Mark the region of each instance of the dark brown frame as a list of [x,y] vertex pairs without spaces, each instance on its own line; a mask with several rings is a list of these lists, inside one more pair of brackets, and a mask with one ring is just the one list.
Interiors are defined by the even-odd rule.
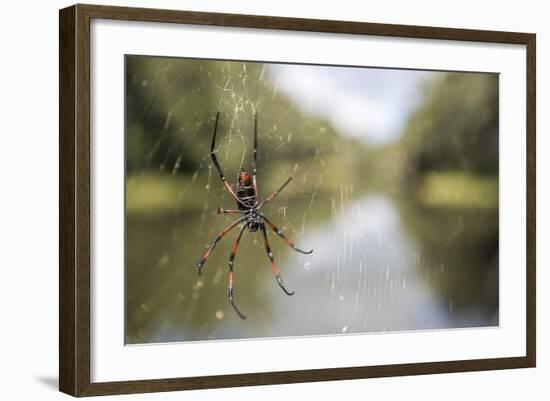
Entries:
[[[536,34],[412,26],[245,15],[147,9],[89,5],[75,5],[61,10],[59,15],[60,75],[60,128],[59,215],[60,219],[59,354],[59,390],[74,396],[85,396],[272,384],[380,377],[532,367],[536,364],[536,270],[535,266],[536,228],[535,146],[536,90]],[[527,86],[527,191],[526,326],[526,356],[501,358],[306,370],[131,381],[90,383],[90,102],[90,22],[92,18],[236,27],[400,37],[518,44],[526,46]]]

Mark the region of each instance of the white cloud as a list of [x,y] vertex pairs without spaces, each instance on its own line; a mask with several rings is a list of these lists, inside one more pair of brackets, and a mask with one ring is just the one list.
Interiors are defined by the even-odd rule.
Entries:
[[333,126],[344,134],[360,138],[373,143],[383,143],[393,140],[400,135],[408,117],[418,103],[421,84],[428,78],[440,73],[418,71],[387,69],[375,69],[351,67],[336,67],[301,65],[278,65],[269,65],[269,78],[303,111],[327,119]]

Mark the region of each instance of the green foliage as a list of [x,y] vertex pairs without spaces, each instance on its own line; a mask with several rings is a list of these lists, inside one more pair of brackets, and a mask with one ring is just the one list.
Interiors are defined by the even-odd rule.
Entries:
[[[261,141],[260,152],[264,152],[263,156],[277,160],[293,160],[319,157],[319,151],[333,153],[341,144],[334,130],[323,121],[307,118],[298,110],[266,80],[266,68],[264,64],[185,59],[160,58],[128,56],[126,62],[127,73],[126,92],[127,116],[127,168],[129,172],[146,169],[159,169],[174,172],[191,172],[208,162],[210,145],[216,112],[221,112],[219,145],[227,152],[236,152],[236,157],[227,159],[228,169],[240,168],[242,148],[251,145],[254,113],[258,114]],[[275,149],[267,156],[267,149]]]
[[479,208],[494,209],[498,207],[498,180],[489,176],[483,176],[454,172],[441,173],[431,172],[424,175],[418,190],[419,199],[425,204],[434,207],[461,208]]
[[434,83],[428,90],[425,101],[409,121],[401,146],[408,155],[408,163],[413,174],[434,170],[460,170],[482,174],[497,175],[498,169],[498,75],[492,74],[449,73],[439,82]]
[[[450,73],[427,84],[422,102],[409,120],[401,138],[396,143],[376,147],[338,133],[327,122],[308,115],[299,109],[277,90],[277,84],[268,79],[269,72],[265,64],[258,63],[157,57],[126,56],[126,165],[128,176],[157,173],[179,175],[185,180],[192,176],[199,186],[208,185],[211,176],[210,145],[216,111],[221,113],[217,146],[218,154],[229,180],[241,166],[247,168],[250,163],[254,114],[258,114],[260,172],[263,185],[270,187],[278,185],[282,175],[296,175],[304,192],[318,191],[337,195],[343,186],[383,190],[390,193],[408,192],[417,195],[419,201],[441,206],[480,205],[495,205],[498,200],[498,191],[488,191],[478,185],[468,185],[481,179],[491,181],[490,188],[498,184],[498,74]],[[458,194],[454,180],[426,180],[435,172],[450,177],[467,177],[459,182],[462,193]],[[140,200],[131,204],[146,204],[147,193],[141,191]],[[449,185],[455,188],[452,201],[446,195]],[[151,205],[157,205],[160,194],[151,194]]]

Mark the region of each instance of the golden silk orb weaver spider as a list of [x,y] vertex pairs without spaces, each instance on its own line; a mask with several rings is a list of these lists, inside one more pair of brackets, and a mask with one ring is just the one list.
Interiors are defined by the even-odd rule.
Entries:
[[311,254],[313,250],[305,251],[299,248],[276,226],[259,210],[274,199],[293,178],[289,177],[278,189],[262,200],[258,201],[258,190],[256,178],[257,154],[257,115],[254,116],[254,130],[253,147],[252,174],[242,167],[239,173],[236,185],[236,192],[230,186],[216,157],[215,146],[219,117],[219,111],[216,117],[210,155],[213,163],[225,188],[237,203],[237,210],[228,210],[218,207],[217,214],[241,214],[239,218],[219,233],[200,260],[198,264],[198,272],[201,276],[204,265],[219,241],[235,227],[240,226],[240,230],[232,248],[229,259],[229,273],[228,296],[229,301],[240,318],[246,319],[245,315],[239,310],[234,301],[233,283],[234,261],[242,235],[246,229],[251,232],[262,231],[266,252],[271,263],[272,271],[279,286],[286,295],[292,296],[295,291],[290,291],[284,286],[279,269],[274,259],[267,236],[266,224],[295,251],[304,254]]

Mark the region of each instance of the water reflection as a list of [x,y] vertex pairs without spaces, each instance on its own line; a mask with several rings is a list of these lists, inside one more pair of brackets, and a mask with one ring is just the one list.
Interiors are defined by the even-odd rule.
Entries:
[[[219,245],[206,266],[204,279],[198,280],[195,264],[202,250],[197,244],[207,243],[230,220],[211,215],[200,218],[190,213],[178,218],[129,220],[128,247],[135,251],[128,256],[127,283],[127,342],[132,343],[330,334],[498,325],[498,246],[488,245],[489,251],[479,250],[478,232],[497,216],[479,211],[409,211],[399,200],[382,193],[368,193],[350,200],[325,220],[317,220],[306,225],[297,243],[315,250],[311,256],[293,253],[275,236],[269,237],[288,289],[297,291],[292,298],[284,295],[273,278],[260,236],[245,232],[235,263],[235,296],[238,304],[250,319],[241,321],[227,303],[227,262],[233,237]],[[290,223],[299,221],[301,215],[286,215],[286,228],[294,228]],[[314,205],[318,208],[330,207],[330,200],[319,197]],[[307,202],[295,201],[295,210],[304,212]],[[430,227],[428,236],[417,220]],[[159,250],[156,255],[151,255],[151,248]],[[139,249],[149,250],[140,254]]]

